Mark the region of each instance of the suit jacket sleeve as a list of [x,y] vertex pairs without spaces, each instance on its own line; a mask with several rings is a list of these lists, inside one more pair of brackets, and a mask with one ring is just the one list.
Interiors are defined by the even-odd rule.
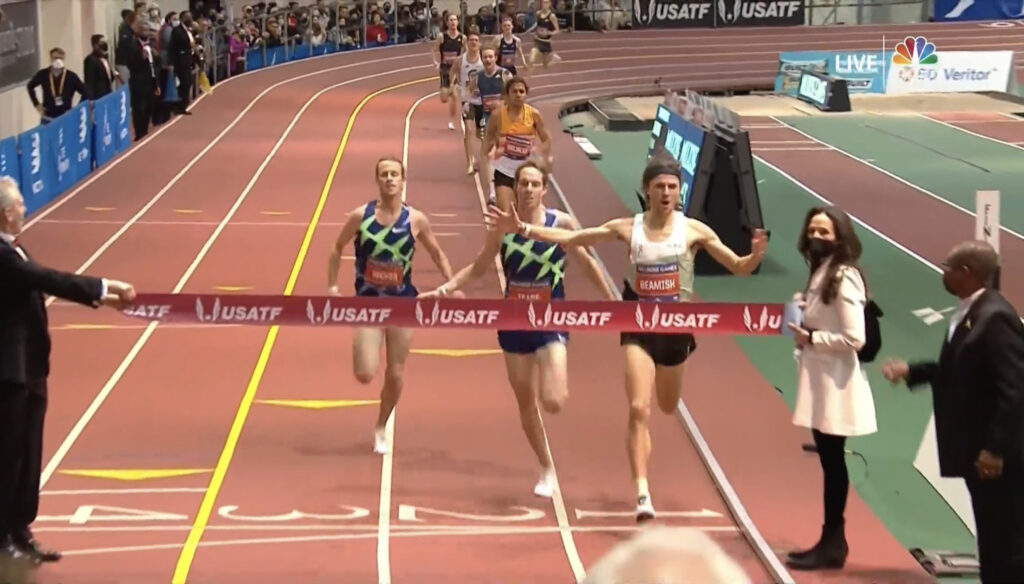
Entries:
[[988,358],[995,394],[995,410],[989,424],[984,449],[1004,457],[1015,454],[1020,447],[1024,417],[1024,326],[1017,315],[1007,310],[1000,310],[992,315],[985,326],[984,343]]
[[932,383],[938,371],[938,363],[934,361],[922,361],[909,364],[909,372],[906,381],[908,388],[914,388],[921,385]]
[[16,286],[21,284],[59,298],[87,306],[98,307],[103,294],[104,284],[100,278],[76,275],[47,268],[30,261],[24,261],[12,247],[4,245],[0,247],[0,280],[6,284]]
[[866,294],[863,280],[857,270],[852,268],[842,268],[840,272],[840,281],[837,289],[837,293],[832,305],[837,312],[841,323],[841,330],[837,331],[817,330],[813,331],[813,340],[812,345],[816,350],[840,352],[859,351],[863,346],[866,340],[864,313],[864,308],[866,301]]

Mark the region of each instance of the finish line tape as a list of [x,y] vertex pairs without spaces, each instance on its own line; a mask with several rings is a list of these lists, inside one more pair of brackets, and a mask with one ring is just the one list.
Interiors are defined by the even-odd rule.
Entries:
[[613,301],[535,301],[492,299],[361,297],[234,295],[225,298],[207,294],[137,294],[136,301],[122,312],[129,317],[164,323],[218,324],[268,326],[365,326],[382,327],[599,332],[639,332],[750,335],[768,336],[782,334],[785,304],[703,303]]

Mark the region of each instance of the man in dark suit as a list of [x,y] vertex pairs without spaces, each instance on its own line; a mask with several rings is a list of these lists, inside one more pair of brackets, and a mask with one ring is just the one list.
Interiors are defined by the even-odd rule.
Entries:
[[38,514],[44,421],[47,404],[47,381],[51,346],[44,294],[89,306],[125,307],[133,301],[135,292],[131,286],[122,282],[72,274],[49,269],[34,262],[17,239],[24,223],[25,209],[24,200],[14,179],[0,176],[0,560],[26,559],[38,562],[60,560],[59,552],[41,549],[35,541],[30,528]]
[[168,53],[169,65],[173,68],[173,72],[178,81],[177,93],[180,99],[175,108],[177,112],[186,115],[191,115],[187,110],[190,103],[192,87],[195,47],[195,39],[190,29],[193,23],[191,12],[185,11],[180,14],[180,22],[172,23],[172,28]]
[[93,51],[84,58],[84,69],[85,83],[91,99],[97,100],[111,93],[113,89],[113,83],[118,74],[116,70],[110,63],[108,57],[108,45],[102,34],[96,34],[91,37]]
[[982,582],[1024,582],[1024,325],[1013,306],[997,291],[990,287],[999,265],[998,255],[990,245],[981,241],[968,241],[956,246],[944,261],[942,279],[946,290],[960,299],[960,305],[953,315],[937,361],[910,363],[900,360],[889,361],[883,365],[883,374],[893,383],[904,379],[910,388],[929,383],[932,391],[940,471],[942,477],[963,477],[970,493],[976,525],[978,553]]
[[152,45],[151,32],[143,19],[136,19],[133,25],[135,36],[130,46],[125,48],[127,65],[129,69],[129,88],[135,141],[140,140],[148,134],[153,111],[162,90],[157,86],[157,77],[158,57]]

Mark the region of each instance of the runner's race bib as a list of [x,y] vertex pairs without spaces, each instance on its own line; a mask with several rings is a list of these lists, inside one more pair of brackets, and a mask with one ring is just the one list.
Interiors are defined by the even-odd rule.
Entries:
[[372,285],[379,288],[393,288],[401,285],[404,278],[404,270],[401,264],[394,262],[383,262],[372,259],[368,259],[365,272],[365,280]]
[[678,264],[672,263],[670,264],[640,265],[636,266],[636,273],[635,289],[641,300],[674,300],[678,298],[679,290],[679,283]]
[[508,299],[513,300],[517,300],[541,302],[550,302],[551,296],[551,288],[547,282],[516,282],[510,281],[508,285]]

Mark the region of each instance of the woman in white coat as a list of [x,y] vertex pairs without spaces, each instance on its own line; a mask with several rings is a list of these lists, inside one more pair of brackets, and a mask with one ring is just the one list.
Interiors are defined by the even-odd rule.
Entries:
[[864,311],[867,300],[867,285],[858,263],[862,247],[848,215],[835,206],[813,207],[807,214],[797,248],[811,267],[807,290],[795,298],[803,311],[802,323],[789,325],[797,345],[798,378],[797,399],[793,419],[793,424],[811,429],[824,476],[824,523],[820,539],[813,548],[789,553],[788,563],[791,568],[809,570],[842,567],[849,552],[845,537],[844,518],[849,482],[845,458],[846,437],[875,433],[877,429],[873,396],[857,355],[866,338]]

